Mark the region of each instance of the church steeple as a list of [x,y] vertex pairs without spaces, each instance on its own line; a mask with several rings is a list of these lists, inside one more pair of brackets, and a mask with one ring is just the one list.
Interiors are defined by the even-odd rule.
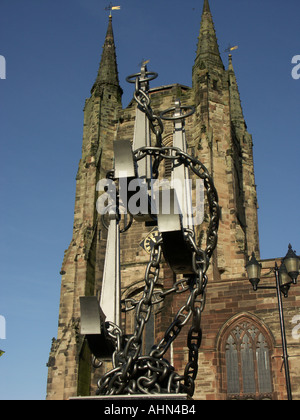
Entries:
[[224,66],[220,54],[215,30],[212,16],[208,0],[204,0],[204,4],[203,8],[201,24],[200,33],[198,40],[197,55],[196,54],[195,66],[201,69],[205,68],[218,67],[224,69]]
[[108,27],[103,47],[103,51],[96,81],[93,87],[92,92],[96,86],[107,85],[115,86],[118,90],[122,91],[119,84],[118,70],[117,65],[116,50],[115,46],[113,30],[112,21],[112,16],[109,16],[109,20]]
[[240,124],[245,125],[243,112],[241,104],[240,96],[237,82],[232,62],[232,57],[233,56],[229,55],[229,62],[228,69],[229,83],[230,105],[230,113],[232,122],[235,124],[242,123]]

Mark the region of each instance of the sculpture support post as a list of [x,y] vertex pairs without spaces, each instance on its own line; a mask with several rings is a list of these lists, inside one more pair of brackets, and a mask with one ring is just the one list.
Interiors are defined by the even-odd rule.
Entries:
[[106,322],[111,322],[118,326],[121,326],[121,290],[120,267],[120,229],[116,214],[114,214],[111,219],[108,231],[107,244],[103,279],[100,303],[100,306],[106,317]]

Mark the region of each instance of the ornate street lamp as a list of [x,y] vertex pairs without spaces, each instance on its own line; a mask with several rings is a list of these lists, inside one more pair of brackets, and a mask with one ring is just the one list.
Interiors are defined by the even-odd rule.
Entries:
[[287,345],[284,320],[282,299],[281,292],[287,299],[291,284],[297,284],[297,279],[300,269],[300,259],[292,249],[292,245],[289,245],[289,249],[287,254],[284,258],[280,267],[275,262],[274,273],[275,271],[276,286],[258,286],[260,281],[262,265],[256,260],[254,252],[251,258],[246,265],[246,270],[254,291],[261,289],[276,289],[277,293],[280,324],[282,341],[283,355],[285,370],[287,392],[288,400],[292,400],[292,395],[288,360]]

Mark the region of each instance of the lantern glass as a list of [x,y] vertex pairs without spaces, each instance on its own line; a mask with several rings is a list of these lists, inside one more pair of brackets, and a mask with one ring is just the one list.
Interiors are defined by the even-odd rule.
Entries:
[[285,265],[284,262],[283,262],[280,267],[279,272],[279,279],[281,292],[282,292],[285,298],[287,298],[291,283],[292,283],[291,278],[288,273]]
[[289,245],[289,249],[287,254],[283,260],[285,266],[288,274],[293,281],[294,284],[296,284],[298,275],[299,275],[300,264],[300,260],[299,258],[292,249],[292,245]]
[[286,268],[285,263],[282,263],[279,270],[279,277],[280,285],[285,285],[291,283],[291,279]]
[[254,290],[257,290],[257,286],[260,280],[261,272],[262,265],[256,260],[255,255],[253,252],[251,258],[248,262],[246,266],[247,274],[248,274],[248,278],[252,285]]

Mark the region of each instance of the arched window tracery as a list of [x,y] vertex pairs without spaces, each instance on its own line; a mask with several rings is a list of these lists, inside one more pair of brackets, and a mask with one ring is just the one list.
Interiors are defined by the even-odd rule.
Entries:
[[221,340],[221,353],[223,354],[222,361],[223,385],[226,390],[228,399],[272,399],[273,390],[271,364],[272,342],[266,329],[256,321],[250,317],[242,316],[229,325],[223,333]]

